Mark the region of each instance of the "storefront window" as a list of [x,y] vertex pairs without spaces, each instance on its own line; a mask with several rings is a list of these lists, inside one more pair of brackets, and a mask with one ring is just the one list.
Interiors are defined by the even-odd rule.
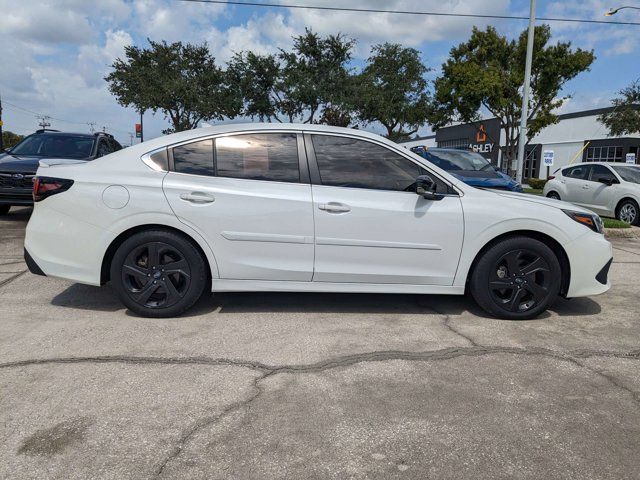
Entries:
[[623,157],[622,153],[623,151],[623,146],[603,146],[601,147],[588,147],[587,150],[586,161],[591,162],[623,162]]

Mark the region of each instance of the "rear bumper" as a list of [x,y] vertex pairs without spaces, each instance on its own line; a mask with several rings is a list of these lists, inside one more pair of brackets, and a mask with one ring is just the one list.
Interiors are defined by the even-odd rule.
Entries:
[[613,252],[612,245],[602,235],[588,232],[564,247],[569,258],[571,273],[571,277],[568,291],[566,295],[567,298],[596,295],[608,291],[611,286],[608,276],[608,272],[613,259]]
[[38,265],[37,263],[29,253],[25,247],[24,250],[24,259],[27,266],[30,272],[37,275],[46,276],[46,275]]
[[106,238],[106,232],[88,223],[65,214],[59,211],[45,206],[46,201],[37,203],[27,226],[25,238],[25,260],[31,272],[41,275],[56,277],[70,280],[85,284],[100,285],[100,276],[102,259],[106,248],[103,244]]

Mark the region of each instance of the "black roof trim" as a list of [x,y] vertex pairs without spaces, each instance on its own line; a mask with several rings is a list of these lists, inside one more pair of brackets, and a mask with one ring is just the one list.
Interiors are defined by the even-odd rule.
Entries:
[[432,135],[423,136],[419,137],[416,137],[412,139],[408,140],[402,143],[406,143],[416,141],[424,140],[435,139],[436,137],[436,135],[434,134]]
[[[560,120],[584,117],[589,116],[600,115],[611,112],[618,107],[611,106],[610,107],[606,107],[594,109],[575,112],[557,115]],[[640,104],[632,105],[631,108],[635,110],[640,109]]]

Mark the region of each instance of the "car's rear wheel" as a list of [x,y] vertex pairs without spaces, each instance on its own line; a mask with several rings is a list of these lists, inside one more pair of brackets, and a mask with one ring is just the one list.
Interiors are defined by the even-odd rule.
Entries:
[[552,191],[547,194],[547,198],[556,199],[554,200],[559,200],[561,199],[559,194],[556,192]]
[[632,225],[636,225],[636,226],[640,224],[640,212],[638,206],[636,202],[630,199],[625,199],[627,200],[622,201],[618,207],[616,213],[616,218],[619,220]]
[[555,253],[544,243],[533,238],[518,236],[499,241],[484,252],[477,262],[470,279],[470,292],[480,307],[492,315],[504,319],[527,319],[535,317],[548,308],[557,297],[561,284],[561,268]]
[[10,205],[0,205],[0,215],[4,215],[8,214],[9,211],[11,207]]
[[186,238],[174,232],[162,230],[152,230],[134,234],[122,243],[115,253],[111,265],[110,275],[113,286],[121,300],[130,310],[140,315],[150,317],[169,317],[178,316],[192,306],[202,295],[207,284],[206,264],[197,248]]

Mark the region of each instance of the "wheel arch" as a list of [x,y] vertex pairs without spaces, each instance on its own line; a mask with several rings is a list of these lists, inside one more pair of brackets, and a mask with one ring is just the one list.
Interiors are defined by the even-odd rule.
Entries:
[[615,207],[614,212],[614,213],[617,219],[619,209],[625,201],[631,201],[635,203],[640,209],[640,203],[633,197],[629,195],[625,195],[618,201]]
[[193,236],[178,228],[164,224],[150,223],[151,224],[136,225],[125,230],[115,237],[108,246],[102,259],[100,275],[100,284],[104,286],[110,279],[110,266],[114,255],[120,245],[127,239],[137,233],[150,230],[164,230],[179,234],[185,238],[194,245],[204,259],[209,283],[214,276],[213,266],[217,269],[217,265],[214,259],[210,259],[201,244]]
[[535,239],[545,244],[554,252],[560,264],[562,276],[560,294],[564,295],[568,292],[571,276],[571,269],[567,253],[560,243],[551,236],[541,232],[532,230],[513,230],[496,236],[484,244],[476,254],[467,273],[465,286],[468,286],[470,278],[481,256],[490,248],[497,243],[510,237],[523,236]]

